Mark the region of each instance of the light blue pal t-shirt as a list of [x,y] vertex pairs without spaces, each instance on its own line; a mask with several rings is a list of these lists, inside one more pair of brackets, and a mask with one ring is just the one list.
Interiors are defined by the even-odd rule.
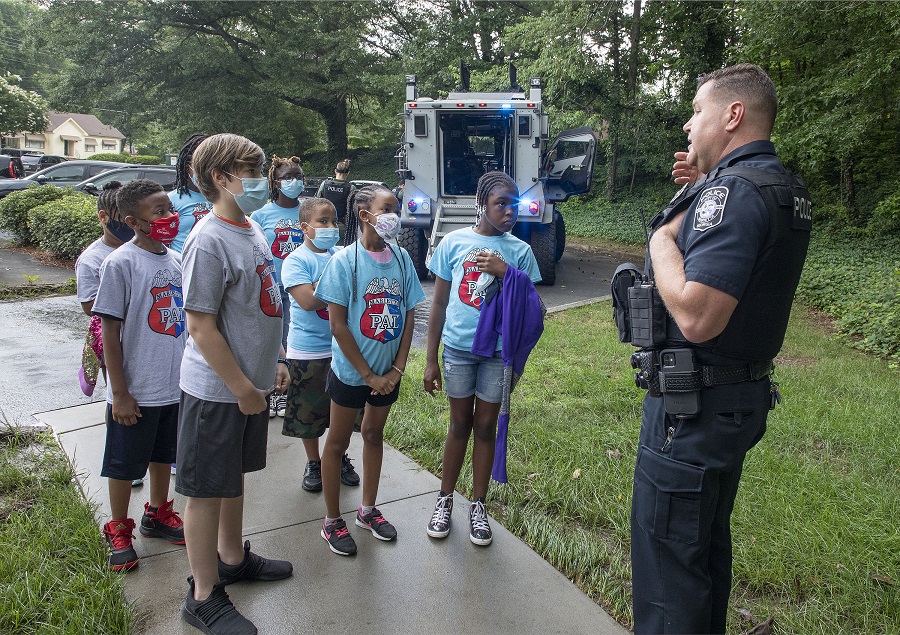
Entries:
[[[441,339],[447,347],[470,352],[478,323],[484,292],[475,293],[475,286],[481,273],[476,266],[475,258],[480,252],[487,251],[499,256],[504,262],[527,274],[533,282],[539,282],[541,278],[537,262],[529,245],[508,232],[497,236],[482,236],[469,227],[451,232],[439,243],[429,264],[429,269],[437,276],[451,283],[450,296],[446,312],[446,319]],[[497,351],[501,349],[501,341],[498,337]]]
[[259,224],[264,231],[276,269],[276,277],[280,286],[284,286],[281,280],[281,272],[284,261],[288,255],[301,246],[304,240],[299,218],[299,205],[288,208],[281,207],[274,201],[267,204],[252,214],[251,218]]
[[196,224],[212,210],[212,204],[201,193],[188,189],[187,194],[179,194],[177,190],[170,191],[168,195],[175,210],[179,215],[179,231],[169,248],[181,254],[185,240]]
[[[288,337],[288,347],[310,353],[331,351],[332,339],[329,322],[329,316],[327,307],[314,311],[308,311],[302,308],[291,295],[290,327]],[[286,257],[282,267],[282,277],[283,285],[288,291],[292,287],[305,284],[312,284],[318,282],[330,258],[340,248],[334,248],[322,253],[315,253],[304,244]]]
[[[390,369],[398,352],[403,331],[406,324],[406,313],[425,300],[425,295],[406,249],[395,246],[388,246],[394,251],[391,260],[385,263],[376,262],[357,241],[331,257],[318,283],[315,296],[324,301],[347,307],[349,329],[364,359],[376,374],[383,375]],[[366,383],[341,350],[337,342],[333,337],[332,348],[332,369],[339,380],[347,385],[362,386]]]

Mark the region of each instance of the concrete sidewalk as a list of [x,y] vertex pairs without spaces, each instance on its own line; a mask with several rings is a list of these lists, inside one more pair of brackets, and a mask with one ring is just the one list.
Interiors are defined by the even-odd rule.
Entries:
[[22,287],[31,285],[62,284],[75,277],[75,271],[43,263],[35,257],[27,253],[8,248],[9,239],[0,233],[0,288],[11,287]]
[[[468,503],[457,493],[453,529],[446,540],[432,540],[424,533],[439,487],[438,479],[386,444],[378,506],[399,531],[396,542],[380,542],[353,523],[361,489],[342,487],[341,508],[360,551],[353,558],[334,555],[319,534],[324,510],[323,496],[303,491],[299,485],[305,461],[301,440],[280,435],[282,420],[276,417],[269,425],[268,468],[246,477],[245,536],[260,555],[291,560],[294,566],[294,577],[276,583],[238,583],[227,588],[236,605],[265,635],[361,631],[361,624],[385,634],[450,633],[456,635],[583,633],[622,635],[628,633],[565,577],[513,535],[493,520],[494,542],[489,548],[477,548],[468,541]],[[191,635],[200,632],[181,621],[180,614],[189,568],[183,548],[137,534],[134,546],[142,560],[139,567],[126,575],[126,594],[141,616],[137,633]],[[33,415],[51,427],[76,468],[82,488],[104,519],[109,513],[105,482],[99,475],[105,440],[103,401]],[[148,485],[134,489],[129,515],[139,521],[148,492]],[[361,471],[361,440],[354,434],[349,453]],[[175,494],[175,508],[184,510],[184,498]]]

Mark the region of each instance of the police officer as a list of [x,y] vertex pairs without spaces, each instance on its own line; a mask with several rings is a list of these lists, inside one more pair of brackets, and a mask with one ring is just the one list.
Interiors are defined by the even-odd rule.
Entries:
[[732,551],[730,521],[745,455],[764,435],[767,414],[777,397],[777,387],[770,379],[773,359],[782,345],[792,302],[808,246],[811,227],[809,197],[804,185],[784,169],[770,140],[778,100],[773,82],[758,65],[740,64],[700,76],[691,119],[684,125],[690,151],[676,154],[674,177],[687,188],[653,222],[648,254],[656,285],[668,311],[666,341],[659,349],[687,349],[698,386],[699,412],[678,413],[678,406],[666,408],[666,397],[645,397],[634,483],[631,520],[634,615],[635,633],[724,633],[731,582]]
[[325,198],[334,204],[337,214],[338,219],[346,225],[346,217],[347,213],[346,206],[349,195],[353,188],[349,181],[350,163],[350,159],[344,159],[337,164],[334,171],[334,178],[328,178],[322,182],[315,196]]

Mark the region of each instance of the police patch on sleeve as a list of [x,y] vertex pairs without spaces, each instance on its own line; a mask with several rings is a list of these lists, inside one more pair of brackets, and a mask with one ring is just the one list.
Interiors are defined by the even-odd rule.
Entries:
[[701,232],[714,227],[718,225],[722,222],[724,210],[729,192],[728,187],[713,187],[703,191],[696,206],[693,223],[693,229]]

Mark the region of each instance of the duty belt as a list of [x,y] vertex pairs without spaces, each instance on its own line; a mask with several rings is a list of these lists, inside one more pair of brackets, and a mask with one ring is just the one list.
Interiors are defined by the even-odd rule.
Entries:
[[693,372],[668,372],[661,371],[659,373],[662,392],[690,392],[717,385],[732,384],[758,380],[774,372],[774,360],[767,360],[732,366],[718,366],[700,365],[698,370]]

